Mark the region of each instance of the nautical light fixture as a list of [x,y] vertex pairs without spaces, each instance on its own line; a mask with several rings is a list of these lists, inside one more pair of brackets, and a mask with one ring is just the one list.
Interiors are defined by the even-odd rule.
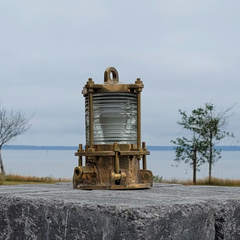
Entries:
[[[153,177],[152,172],[147,169],[146,155],[150,154],[144,142],[141,145],[141,92],[143,88],[143,84],[141,80],[137,79],[134,84],[120,84],[117,69],[110,67],[104,72],[104,84],[96,84],[90,77],[82,92],[85,98],[85,119],[86,141],[85,150],[80,143],[79,148],[75,155],[79,157],[78,166],[74,168],[73,187],[77,189],[131,189],[148,188],[152,187]],[[83,166],[82,156],[85,156],[85,166]],[[142,159],[142,170],[139,166]]]

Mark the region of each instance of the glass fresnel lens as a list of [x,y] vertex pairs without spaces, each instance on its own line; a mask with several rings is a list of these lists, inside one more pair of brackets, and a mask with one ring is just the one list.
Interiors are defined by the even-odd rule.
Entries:
[[[134,84],[120,84],[117,69],[110,67],[104,72],[104,84],[95,84],[90,77],[83,90],[83,94],[85,98],[85,121],[86,141],[85,150],[80,143],[79,148],[75,155],[79,157],[78,165],[74,170],[73,183],[73,187],[79,189],[124,189],[151,188],[153,179],[152,172],[146,169],[146,155],[150,154],[146,148],[145,143],[141,143],[141,93],[143,86],[141,79],[137,79]],[[82,156],[85,156],[85,166],[83,166]],[[139,167],[142,159],[142,169]]]

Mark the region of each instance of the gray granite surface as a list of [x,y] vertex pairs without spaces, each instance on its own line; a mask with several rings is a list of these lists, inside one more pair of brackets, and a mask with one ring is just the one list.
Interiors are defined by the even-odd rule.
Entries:
[[161,239],[192,240],[199,239],[206,240],[211,239],[215,240],[228,239],[240,240],[240,188],[201,186],[189,186],[162,184],[155,184],[152,189],[136,190],[96,190],[92,191],[72,189],[72,183],[59,183],[52,185],[34,185],[0,186],[0,239],[11,239],[15,240],[32,239],[46,240],[51,239],[107,239],[111,240],[126,239]]

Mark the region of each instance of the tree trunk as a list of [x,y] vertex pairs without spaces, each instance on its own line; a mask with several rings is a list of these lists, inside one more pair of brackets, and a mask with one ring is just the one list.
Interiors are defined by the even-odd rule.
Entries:
[[210,147],[209,145],[210,149],[209,162],[209,185],[211,183],[212,177],[212,156],[213,158],[212,153],[212,147],[213,149],[212,142],[212,134],[210,137]]
[[2,148],[0,145],[0,170],[1,170],[0,174],[6,175],[5,174],[5,172],[2,158],[1,154],[1,150]]
[[211,183],[212,175],[211,177],[212,168],[212,164],[210,160],[209,162],[209,184]]
[[193,185],[196,185],[196,175],[197,169],[196,165],[197,159],[196,149],[194,149],[193,154]]

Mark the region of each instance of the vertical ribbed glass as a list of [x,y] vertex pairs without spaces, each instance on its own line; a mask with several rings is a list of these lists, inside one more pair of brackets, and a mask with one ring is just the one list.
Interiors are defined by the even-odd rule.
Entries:
[[[112,93],[93,93],[93,126],[94,144],[111,144],[115,142],[122,144],[133,144],[137,143],[137,95],[133,93],[119,93],[116,92]],[[89,113],[88,96],[85,99],[85,108],[86,130],[86,144],[89,144]]]

